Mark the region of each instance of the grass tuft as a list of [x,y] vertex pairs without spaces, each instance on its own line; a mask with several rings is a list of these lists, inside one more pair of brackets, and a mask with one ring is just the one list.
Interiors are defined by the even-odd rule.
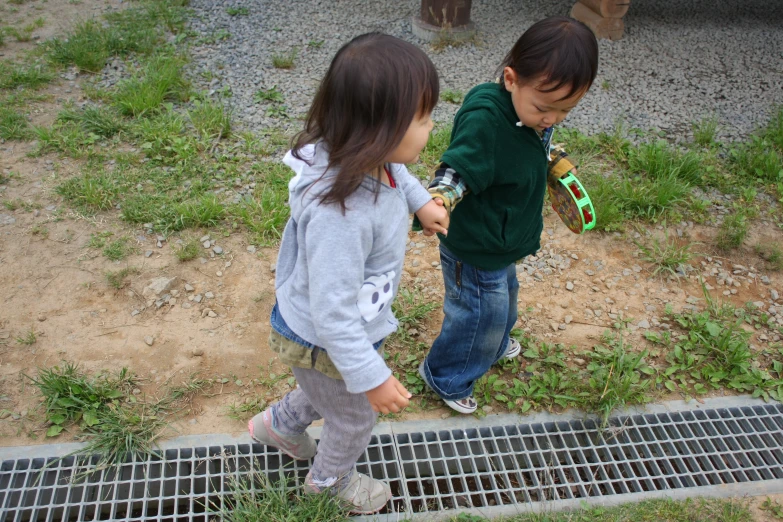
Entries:
[[138,250],[129,237],[122,237],[108,244],[104,247],[102,252],[104,256],[113,261],[118,261],[124,259]]
[[162,107],[164,101],[171,100],[185,101],[189,95],[189,86],[182,73],[184,62],[181,58],[165,55],[154,57],[149,61],[141,74],[120,83],[113,97],[115,104],[123,115],[138,117],[151,113],[158,112]]
[[202,250],[202,246],[197,238],[189,238],[180,245],[175,248],[175,255],[180,262],[185,262],[198,258]]
[[118,271],[110,271],[106,273],[107,283],[116,290],[120,290],[129,284],[127,280],[128,277],[140,273],[139,269],[135,267],[126,267]]
[[717,118],[713,116],[709,118],[705,118],[698,122],[692,124],[693,138],[696,144],[703,147],[711,147],[715,145],[715,141],[720,127]]
[[4,107],[0,107],[0,138],[7,140],[22,140],[27,139],[30,135],[30,130],[26,117],[12,109]]
[[272,64],[275,68],[282,69],[291,69],[294,67],[296,58],[298,53],[298,48],[294,48],[285,53],[274,53],[272,56]]
[[732,214],[725,216],[716,237],[716,243],[719,249],[726,251],[740,247],[744,241],[748,233],[749,225],[748,220],[744,212],[735,210]]
[[187,111],[188,116],[191,122],[199,133],[203,136],[209,139],[221,139],[229,136],[231,131],[231,116],[229,112],[220,101],[207,100],[205,101],[196,101],[193,108]]
[[637,246],[641,251],[641,259],[649,262],[654,265],[653,275],[657,275],[662,272],[666,272],[675,277],[679,278],[684,266],[688,265],[694,256],[690,249],[692,245],[691,243],[680,244],[675,238],[669,238],[667,229],[663,242],[657,238],[653,238],[651,245],[645,245],[635,241]]
[[32,326],[28,332],[16,338],[16,342],[19,344],[29,346],[35,344],[37,341],[37,334]]
[[92,133],[99,136],[106,137],[111,137],[121,132],[124,128],[124,124],[119,117],[111,108],[94,106],[88,106],[80,110],[67,109],[62,111],[58,114],[58,121],[65,122],[73,122],[78,124],[88,133]]
[[0,88],[5,89],[16,89],[22,87],[37,89],[53,80],[54,75],[42,65],[24,66],[19,66],[0,61]]
[[464,98],[464,94],[460,91],[451,89],[447,89],[442,91],[440,96],[443,101],[454,104],[461,104]]

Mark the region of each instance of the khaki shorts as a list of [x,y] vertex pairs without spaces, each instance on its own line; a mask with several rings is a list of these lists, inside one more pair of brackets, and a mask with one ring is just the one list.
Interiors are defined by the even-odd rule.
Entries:
[[[272,329],[269,338],[269,343],[271,350],[278,354],[279,358],[283,363],[293,367],[308,369],[314,369],[333,379],[342,380],[342,376],[336,368],[325,350],[319,347],[312,349],[290,340]],[[377,349],[379,355],[383,355],[384,344]]]

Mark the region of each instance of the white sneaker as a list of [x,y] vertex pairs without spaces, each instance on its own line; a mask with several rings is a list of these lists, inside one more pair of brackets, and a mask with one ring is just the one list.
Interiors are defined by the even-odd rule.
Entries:
[[508,346],[503,358],[507,360],[516,358],[521,352],[521,346],[519,342],[514,338],[510,338]]
[[348,483],[340,489],[334,487],[326,488],[321,488],[314,484],[312,478],[312,472],[308,473],[305,480],[304,489],[305,494],[319,494],[325,491],[345,503],[351,514],[373,514],[383,509],[392,497],[391,489],[385,482],[372,478],[367,475],[353,471]]
[[[477,403],[472,395],[462,399],[456,400],[452,400],[442,399],[446,405],[458,412],[464,414],[471,414],[477,410]],[[427,385],[427,381],[424,372],[424,362],[423,360],[418,369],[419,374]]]

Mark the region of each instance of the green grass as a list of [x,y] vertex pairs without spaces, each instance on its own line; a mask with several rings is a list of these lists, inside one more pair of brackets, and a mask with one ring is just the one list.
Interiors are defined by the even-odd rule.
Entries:
[[249,15],[249,8],[242,6],[236,7],[229,7],[226,9],[226,13],[231,16],[245,16]]
[[229,522],[286,521],[331,522],[349,522],[347,510],[336,500],[327,494],[305,496],[284,479],[273,483],[264,473],[254,473],[247,479],[232,478],[228,485],[233,494],[225,496],[223,506],[213,506],[219,510],[223,519]]
[[43,415],[46,423],[48,437],[55,437],[64,431],[81,431],[80,437],[87,442],[86,446],[78,450],[82,454],[100,456],[97,462],[91,461],[85,473],[122,462],[132,455],[147,455],[156,453],[155,442],[169,427],[171,417],[182,409],[177,407],[181,401],[189,399],[208,385],[207,381],[192,380],[184,385],[170,387],[163,391],[158,399],[148,402],[135,388],[141,383],[126,367],[116,372],[103,371],[90,375],[73,363],[66,361],[62,365],[49,368],[39,368],[35,377],[26,376],[41,395]]
[[87,174],[67,180],[56,188],[56,192],[62,196],[67,201],[79,209],[89,214],[113,208],[120,197],[120,187],[109,173]]
[[202,246],[196,237],[185,240],[181,245],[176,246],[174,251],[175,255],[180,262],[184,262],[192,260],[196,258],[201,254]]
[[282,69],[290,69],[294,67],[296,58],[298,53],[298,48],[294,48],[284,53],[272,53],[272,64],[275,68]]
[[464,98],[464,94],[460,91],[451,89],[446,89],[442,91],[440,97],[443,101],[454,104],[461,104]]
[[740,247],[743,243],[748,234],[749,224],[746,214],[741,210],[735,209],[732,213],[725,216],[721,224],[715,241],[718,248],[724,251],[732,250]]
[[29,125],[25,116],[12,109],[0,106],[0,138],[7,140],[23,140],[28,138],[31,134]]
[[643,143],[637,147],[631,148],[628,157],[628,167],[632,174],[644,174],[649,180],[675,179],[686,185],[693,186],[701,186],[701,175],[702,171],[701,158],[696,152],[681,153],[673,149],[667,142],[660,140],[659,141]]
[[37,334],[32,326],[29,331],[22,335],[16,338],[16,342],[19,344],[29,346],[35,344],[37,341]]
[[763,511],[767,512],[772,517],[777,520],[783,520],[783,506],[778,502],[773,500],[768,497],[761,505],[760,508]]
[[123,115],[138,117],[157,112],[162,109],[164,101],[186,101],[189,96],[189,86],[182,73],[184,62],[180,57],[165,55],[159,55],[151,58],[141,73],[120,83],[112,96],[115,104]]
[[116,290],[119,290],[128,285],[127,277],[140,273],[139,269],[135,267],[126,267],[117,271],[110,271],[106,273],[106,280],[109,285]]
[[695,254],[691,251],[692,243],[688,242],[684,243],[679,241],[675,238],[670,238],[667,231],[663,240],[654,237],[650,244],[635,243],[641,252],[640,258],[653,264],[653,275],[656,276],[663,272],[665,272],[675,277],[679,277],[677,269],[684,266],[689,265]]
[[122,237],[104,246],[102,251],[103,255],[109,259],[109,260],[116,261],[122,260],[126,258],[137,251],[137,247],[133,243],[131,239],[127,237]]
[[716,138],[720,127],[717,118],[713,116],[709,118],[704,118],[698,122],[692,124],[693,139],[696,144],[703,147],[713,147],[716,143]]
[[208,99],[204,101],[196,101],[193,108],[187,111],[188,116],[191,122],[199,134],[209,139],[221,139],[229,136],[231,131],[231,116],[229,112],[222,103]]
[[288,199],[288,180],[290,176],[290,171],[285,165],[278,163],[255,164],[263,180],[256,187],[251,197],[247,197],[239,203],[229,207],[228,214],[231,219],[246,226],[249,234],[248,239],[251,244],[261,246],[267,246],[276,244],[282,236],[282,232],[290,214],[290,210],[286,203]]
[[783,106],[780,106],[775,109],[765,129],[762,130],[762,137],[769,142],[771,142],[779,151],[783,152]]
[[66,109],[58,113],[58,121],[63,122],[72,122],[78,124],[86,133],[90,133],[107,138],[114,136],[122,131],[125,127],[124,123],[116,112],[109,107],[91,106],[87,106],[80,110]]
[[754,247],[757,254],[765,260],[768,264],[770,269],[777,271],[783,270],[783,250],[776,244],[766,243],[768,244],[758,244]]
[[54,76],[44,65],[18,65],[7,62],[0,62],[0,88],[5,89],[17,89],[21,87],[36,89],[52,81]]
[[258,396],[244,398],[243,402],[230,404],[227,408],[227,412],[226,414],[228,417],[238,421],[245,421],[249,418],[264,410],[268,404],[266,400]]
[[276,103],[280,103],[284,102],[284,98],[282,93],[277,90],[277,86],[274,86],[268,89],[258,89],[254,95],[254,98],[258,101],[271,102]]

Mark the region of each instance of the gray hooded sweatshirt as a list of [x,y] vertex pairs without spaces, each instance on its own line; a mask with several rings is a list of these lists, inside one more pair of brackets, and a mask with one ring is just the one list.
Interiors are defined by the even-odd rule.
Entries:
[[324,349],[343,378],[350,393],[362,393],[377,387],[390,377],[391,372],[373,345],[396,330],[398,323],[392,312],[391,305],[399,286],[409,228],[409,216],[431,200],[431,196],[403,165],[390,165],[390,173],[396,184],[396,189],[382,183],[376,201],[374,188],[380,183],[368,175],[356,191],[346,199],[346,209],[344,215],[339,204],[322,204],[318,199],[334,182],[336,170],[325,171],[329,154],[322,143],[303,147],[301,155],[308,161],[297,160],[289,151],[283,160],[296,174],[289,184],[289,200],[291,216],[285,228],[276,267],[276,296],[281,315],[291,330],[308,342]]

